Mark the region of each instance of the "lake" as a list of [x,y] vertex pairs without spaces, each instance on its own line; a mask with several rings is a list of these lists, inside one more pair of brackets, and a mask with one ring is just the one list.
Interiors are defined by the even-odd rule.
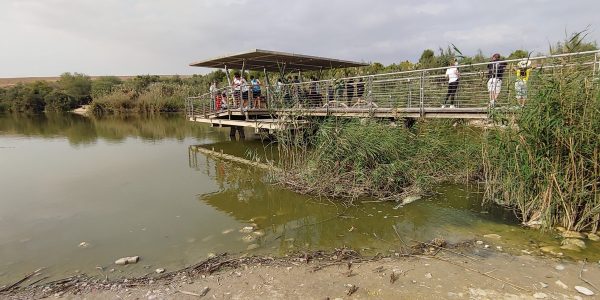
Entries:
[[[483,234],[495,233],[501,235],[504,251],[535,251],[539,245],[559,245],[555,236],[520,227],[512,212],[498,207],[481,206],[481,195],[476,186],[448,185],[440,186],[437,193],[402,207],[396,207],[395,203],[375,203],[370,199],[361,199],[362,204],[347,208],[331,200],[313,198],[291,192],[280,186],[269,183],[264,172],[244,165],[217,160],[194,151],[189,147],[197,145],[244,157],[249,155],[272,156],[275,150],[247,131],[245,140],[238,141],[229,139],[229,129],[189,123],[181,116],[89,118],[72,114],[53,114],[30,116],[5,114],[0,117],[0,286],[14,281],[39,268],[46,267],[45,275],[53,279],[83,273],[93,276],[140,276],[161,267],[170,271],[192,264],[218,253],[276,255],[305,250],[327,250],[347,246],[367,254],[386,253],[400,246],[393,224],[404,242],[424,241],[439,237],[452,242],[482,238]],[[122,256],[141,256],[140,263],[117,267],[113,262]],[[595,243],[576,257],[599,258],[599,249]],[[257,229],[255,233],[239,232],[248,225]]]

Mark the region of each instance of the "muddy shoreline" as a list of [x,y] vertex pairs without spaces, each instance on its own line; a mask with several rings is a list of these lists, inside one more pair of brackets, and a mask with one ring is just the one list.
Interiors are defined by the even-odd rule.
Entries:
[[294,253],[283,257],[218,255],[182,269],[160,274],[153,272],[140,277],[118,279],[91,277],[83,274],[45,283],[35,283],[43,279],[43,272],[27,279],[10,289],[0,293],[0,297],[9,299],[74,298],[101,299],[196,299],[200,298],[223,299],[324,299],[328,298],[355,299],[368,298],[389,299],[402,296],[420,299],[430,298],[434,294],[443,299],[488,299],[505,298],[542,299],[587,297],[574,287],[583,287],[597,295],[600,282],[600,266],[598,262],[568,261],[553,257],[508,254],[470,241],[448,246],[443,240],[434,240],[427,243],[417,243],[390,254],[364,257],[352,249],[343,248],[330,252],[319,251]]

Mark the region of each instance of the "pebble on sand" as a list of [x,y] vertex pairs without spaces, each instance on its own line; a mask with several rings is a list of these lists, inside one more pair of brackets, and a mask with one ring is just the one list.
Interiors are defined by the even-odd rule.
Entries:
[[487,234],[483,236],[484,238],[495,239],[501,239],[501,236],[497,234]]
[[163,268],[158,268],[154,271],[158,274],[160,274],[165,272],[165,269]]
[[559,280],[558,280],[554,283],[558,286],[564,289],[568,289],[568,286],[561,281]]
[[130,257],[126,257],[120,258],[115,261],[115,264],[120,265],[134,264],[138,262],[140,258],[139,256],[134,256]]
[[594,294],[594,292],[589,289],[585,287],[579,286],[575,286],[574,288],[580,293],[585,295],[588,296],[593,296]]
[[559,265],[561,264],[555,266],[555,268],[556,270],[561,271],[565,269],[564,265]]

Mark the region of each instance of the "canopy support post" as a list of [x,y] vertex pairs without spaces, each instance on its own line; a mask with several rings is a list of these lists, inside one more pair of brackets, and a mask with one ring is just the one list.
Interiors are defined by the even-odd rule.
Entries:
[[270,87],[271,85],[268,74],[265,67],[263,70],[265,78],[266,84],[266,96],[267,108],[270,107],[270,103],[272,103],[272,99],[270,99]]
[[[240,103],[240,111],[243,115],[244,109],[243,90],[243,86],[240,86],[240,98],[241,96]],[[245,58],[242,62],[242,67],[240,77],[241,75],[241,80],[244,80],[245,82],[245,65],[246,61]],[[248,94],[250,93],[248,92],[247,92]],[[251,100],[246,100],[249,101]],[[246,84],[247,86],[247,83]]]
[[230,73],[228,68],[226,64],[224,67],[228,83],[229,87],[226,94],[228,101],[227,109],[229,110],[230,109],[229,102],[230,104],[229,100],[233,100],[235,103],[235,99],[230,99],[231,96],[232,98],[232,89],[233,91],[232,82],[230,77]]

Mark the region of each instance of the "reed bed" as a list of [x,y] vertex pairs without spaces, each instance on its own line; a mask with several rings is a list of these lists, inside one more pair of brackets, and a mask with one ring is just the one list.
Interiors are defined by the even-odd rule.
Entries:
[[409,129],[403,126],[369,119],[358,120],[338,119],[333,118],[320,123],[315,134],[308,137],[295,135],[288,135],[278,138],[285,175],[280,177],[284,183],[299,192],[314,195],[341,198],[350,201],[363,196],[372,196],[384,200],[399,200],[406,195],[429,193],[435,184],[447,181],[466,181],[478,171],[480,166],[480,135],[465,127],[456,128],[451,121],[428,121],[420,123]]
[[[598,189],[600,182],[599,156],[600,152],[600,92],[597,75],[590,72],[581,71],[581,66],[574,65],[568,68],[558,68],[546,70],[538,70],[531,80],[536,81],[537,88],[530,96],[526,105],[516,117],[518,129],[494,130],[488,133],[483,152],[484,168],[484,176],[486,183],[485,199],[515,208],[519,216],[525,224],[546,227],[561,226],[575,231],[589,230],[595,232],[600,224],[600,196]],[[572,63],[566,59],[560,63],[568,64]]]

